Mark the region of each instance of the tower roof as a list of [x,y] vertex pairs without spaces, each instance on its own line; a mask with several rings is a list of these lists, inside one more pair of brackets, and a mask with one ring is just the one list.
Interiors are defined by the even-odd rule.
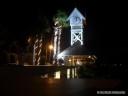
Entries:
[[85,20],[85,18],[80,12],[77,8],[74,8],[74,9],[67,19],[67,20],[71,20],[69,19],[74,16],[78,16]]

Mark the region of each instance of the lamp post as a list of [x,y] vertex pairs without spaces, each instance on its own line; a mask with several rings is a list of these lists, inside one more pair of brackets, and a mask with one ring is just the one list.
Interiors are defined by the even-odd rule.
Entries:
[[[46,59],[45,63],[47,66],[47,62],[51,61],[50,60],[51,51],[53,48],[53,46],[51,45],[47,46],[46,47]],[[50,50],[49,53],[49,59],[48,56],[48,48]]]

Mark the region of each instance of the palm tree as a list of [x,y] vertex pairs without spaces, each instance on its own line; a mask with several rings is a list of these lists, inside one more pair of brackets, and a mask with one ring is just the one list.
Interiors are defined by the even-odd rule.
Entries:
[[[44,13],[39,13],[39,15],[37,21],[36,20],[37,25],[36,34],[37,32],[37,37],[35,41],[35,43],[36,41],[35,46],[37,49],[35,49],[35,50],[38,55],[38,57],[36,54],[37,58],[36,56],[36,61],[37,65],[39,65],[41,61],[41,55],[42,51],[46,51],[42,49],[44,48],[42,48],[44,44],[46,48],[48,41],[49,43],[49,38],[51,29],[50,24],[47,17],[42,14]],[[38,42],[36,42],[37,39]]]
[[56,12],[58,13],[53,16],[54,26],[54,58],[53,56],[54,60],[58,59],[57,55],[60,53],[60,42],[62,30],[63,28],[67,28],[68,26],[67,19],[67,15],[65,11],[59,10]]
[[[46,18],[48,17],[44,15],[43,12],[38,12],[37,17],[33,23],[31,30],[32,35],[31,33],[29,37],[31,37],[27,39],[29,40],[30,38],[29,45],[28,43],[29,47],[29,48],[34,49],[31,51],[34,51],[29,53],[33,53],[33,59],[30,60],[33,60],[33,65],[37,65],[45,63],[42,61],[46,61],[43,59],[47,58],[45,56],[45,48],[43,48],[47,46],[46,45],[49,41],[49,40],[51,33],[51,26],[48,18]],[[30,43],[31,40],[32,43]],[[33,47],[30,47],[31,46]]]

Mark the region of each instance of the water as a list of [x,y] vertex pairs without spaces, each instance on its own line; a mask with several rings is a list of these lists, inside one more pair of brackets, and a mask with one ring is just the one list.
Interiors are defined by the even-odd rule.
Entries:
[[[23,68],[19,66],[8,66],[4,67],[0,67],[0,83],[1,87],[0,92],[1,92],[1,96],[97,96],[97,91],[107,90],[111,91],[113,90],[126,91],[127,89],[127,80],[123,79],[90,79],[88,78],[84,79],[76,78],[77,76],[75,69],[72,68],[71,70],[67,69],[63,71],[58,71],[50,74],[40,75],[40,72],[44,72],[46,71],[42,69],[48,69],[48,71],[50,71],[55,67],[42,67],[41,70],[39,66],[35,67],[27,67]],[[73,74],[70,74],[71,73]]]
[[9,77],[1,77],[0,81],[1,89],[1,96],[97,96],[97,91],[108,90],[112,91],[113,90],[117,90],[124,91],[126,90],[125,87],[122,87],[125,82],[123,80],[107,79],[63,79],[44,78],[43,79],[38,76],[17,76],[11,77],[11,76]]
[[68,79],[74,79],[78,78],[76,70],[78,69],[76,68],[72,68],[70,69],[63,70],[61,71],[57,71],[53,73],[42,75],[41,74],[41,78],[51,78],[51,77],[55,79],[59,79],[63,78]]

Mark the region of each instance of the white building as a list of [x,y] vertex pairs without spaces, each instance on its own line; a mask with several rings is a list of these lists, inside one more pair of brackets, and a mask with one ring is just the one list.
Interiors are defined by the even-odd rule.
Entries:
[[[74,8],[74,9],[71,13],[67,19],[69,21],[70,27],[70,31],[69,33],[71,37],[70,38],[70,46],[64,50],[62,51],[58,54],[57,55],[57,61],[61,61],[60,60],[64,62],[64,65],[69,65],[73,66],[75,65],[90,64],[94,64],[96,59],[96,56],[88,50],[87,49],[85,45],[84,44],[84,35],[82,35],[86,33],[85,32],[83,29],[85,28],[86,24],[86,19],[80,12],[77,8]],[[54,38],[56,38],[55,36]],[[61,50],[61,47],[60,48]]]

